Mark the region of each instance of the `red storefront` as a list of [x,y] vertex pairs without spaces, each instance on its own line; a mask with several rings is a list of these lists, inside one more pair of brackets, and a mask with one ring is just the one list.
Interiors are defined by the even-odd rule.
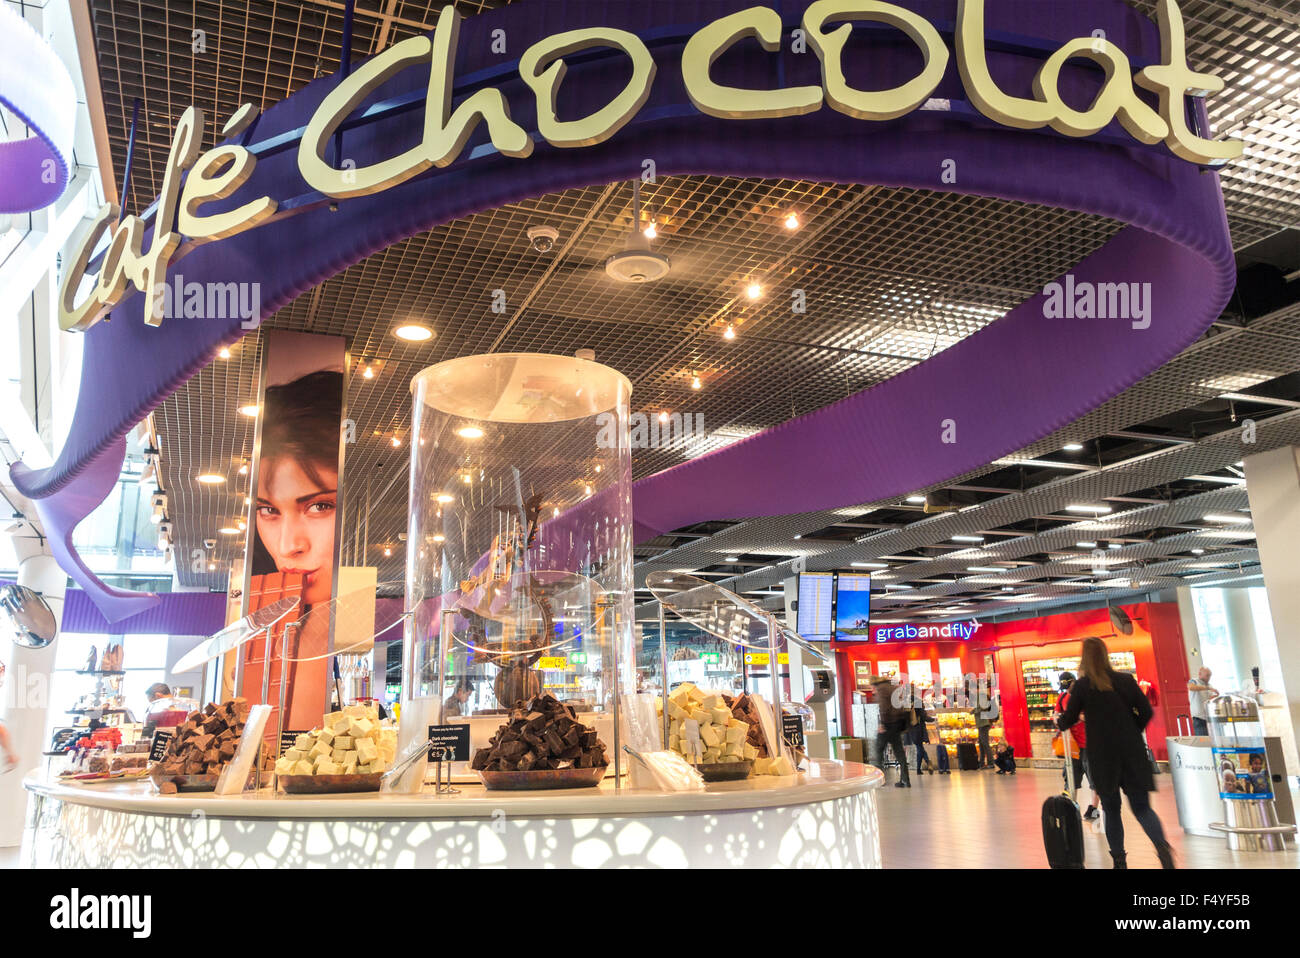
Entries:
[[[1030,710],[1026,688],[1025,663],[1078,657],[1081,640],[1092,635],[1103,639],[1111,652],[1131,654],[1137,678],[1154,684],[1159,700],[1146,736],[1157,758],[1166,758],[1164,739],[1176,729],[1176,715],[1188,713],[1187,681],[1188,671],[1177,607],[1175,603],[1141,603],[1122,607],[1133,621],[1132,635],[1117,634],[1105,609],[1071,612],[993,624],[981,624],[966,638],[954,637],[971,628],[967,622],[957,628],[917,623],[914,638],[899,638],[905,630],[889,626],[872,626],[870,642],[834,642],[843,708],[842,728],[852,728],[847,703],[852,702],[859,672],[868,667],[877,674],[881,663],[897,663],[900,673],[939,675],[942,662],[950,672],[959,662],[961,675],[996,673],[1002,703],[1005,734],[1018,755],[1031,755]],[[852,734],[863,735],[863,730],[854,728]]]

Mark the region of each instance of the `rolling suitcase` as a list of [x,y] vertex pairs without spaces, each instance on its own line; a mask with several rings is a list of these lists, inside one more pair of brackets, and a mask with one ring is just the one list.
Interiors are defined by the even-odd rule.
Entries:
[[[1082,821],[1077,804],[1068,795],[1054,795],[1045,800],[1042,810],[1042,825],[1044,845],[1050,869],[1084,869],[1084,851]],[[1072,762],[1068,757],[1070,750],[1070,737],[1067,729],[1063,734],[1066,754],[1065,764],[1068,790],[1073,795],[1075,788]]]

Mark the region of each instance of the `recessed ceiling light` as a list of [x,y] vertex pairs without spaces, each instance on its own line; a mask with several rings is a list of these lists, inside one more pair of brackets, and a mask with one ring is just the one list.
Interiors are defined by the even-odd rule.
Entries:
[[369,380],[373,379],[375,375],[373,368],[371,366],[367,365],[364,369],[362,374],[364,379]]
[[1084,445],[1080,443],[1071,443],[1068,443],[1062,447],[1064,451],[1071,452],[1076,452],[1084,450]]
[[259,406],[255,404],[240,406],[237,412],[247,417],[257,417],[259,410]]
[[1086,549],[1093,549],[1097,548],[1097,542],[1093,541],[1080,541],[1076,543],[1076,547]]
[[392,553],[392,548],[386,546],[383,551],[384,557],[391,557]]
[[924,504],[926,501],[926,496],[918,495],[906,497],[906,502],[913,504]]
[[739,561],[739,556],[728,556],[724,558],[724,562],[731,563],[735,563]]
[[975,566],[969,566],[966,571],[980,573],[998,573],[1008,571],[1006,568],[997,567]]
[[233,527],[223,527],[218,530],[220,534],[225,535],[237,535],[239,530]]
[[702,389],[702,381],[698,375],[694,375],[692,378],[691,387],[694,390],[698,390]]
[[1200,555],[1204,554],[1205,550],[1200,548],[1193,548],[1190,552],[1194,555]]
[[231,350],[227,347],[222,347],[218,353],[218,357],[223,360],[231,358]]
[[734,340],[736,337],[736,333],[733,324],[728,324],[723,335],[726,340]]
[[396,327],[393,331],[394,336],[405,341],[414,343],[425,342],[433,338],[435,334],[431,328],[422,324],[410,323]]
[[462,438],[472,440],[484,437],[484,430],[475,426],[465,426],[456,430],[456,435]]
[[433,537],[433,541],[439,543],[445,541],[445,536],[441,534],[435,534]]
[[203,484],[212,485],[221,484],[225,482],[226,478],[221,475],[213,473],[202,473],[195,476],[197,481]]
[[669,420],[669,413],[666,411],[661,411],[658,415],[658,421],[661,423],[667,423]]
[[1083,514],[1103,515],[1111,513],[1113,511],[1111,507],[1080,504],[1071,504],[1066,506],[1066,511]]
[[396,448],[401,446],[401,440],[398,436],[393,436],[390,441],[392,446]]
[[950,538],[955,542],[974,543],[981,543],[985,540],[982,536],[964,535],[955,535]]
[[441,504],[451,503],[455,499],[452,495],[445,493],[441,493],[436,496],[436,501]]
[[238,474],[242,476],[247,475],[249,471],[249,466],[245,463],[246,464],[241,464],[238,470]]
[[755,282],[751,282],[746,289],[746,294],[749,299],[755,300],[761,297],[763,292],[761,285]]
[[1108,544],[1108,549],[1117,550],[1123,548],[1123,544],[1113,542]]
[[882,569],[888,569],[889,567],[888,563],[872,562],[852,562],[851,565],[857,568]]
[[1203,516],[1203,521],[1210,522],[1237,524],[1249,524],[1252,520],[1250,516],[1240,515],[1225,515],[1213,514]]
[[789,230],[797,230],[800,225],[799,217],[793,212],[789,213],[784,222],[785,228]]
[[653,219],[642,232],[647,240],[654,240],[658,236],[656,223]]

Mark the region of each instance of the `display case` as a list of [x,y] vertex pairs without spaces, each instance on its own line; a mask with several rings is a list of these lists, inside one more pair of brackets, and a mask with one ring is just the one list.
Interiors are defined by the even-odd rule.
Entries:
[[632,516],[628,428],[631,385],[620,373],[587,359],[535,354],[496,354],[455,359],[429,368],[414,376],[407,573],[407,620],[403,653],[402,753],[418,745],[431,725],[469,725],[469,755],[459,749],[453,768],[459,777],[475,778],[467,759],[487,750],[521,704],[553,712],[562,725],[573,715],[584,736],[595,731],[603,749],[574,746],[492,754],[493,771],[527,772],[536,783],[601,757],[615,776],[620,771],[618,710],[623,696],[636,692],[632,653]]
[[[667,704],[660,700],[661,741],[701,769],[704,776],[740,774],[792,774],[799,756],[786,746],[782,730],[786,716],[779,704],[786,698],[780,672],[781,665],[789,663],[788,647],[797,645],[811,661],[826,661],[826,654],[781,624],[774,615],[711,582],[682,573],[651,572],[645,583],[660,604],[661,672],[669,677]],[[674,662],[667,657],[667,620],[669,616],[682,620],[730,648],[713,654],[711,685],[703,688],[690,681],[674,682]],[[801,715],[789,716],[801,723]]]
[[[1056,702],[1060,692],[1059,675],[1064,672],[1079,674],[1079,657],[1058,658],[1033,660],[1022,663],[1022,680],[1025,693],[1030,732],[1031,758],[1053,758],[1052,741],[1056,734],[1055,720]],[[1132,674],[1137,673],[1134,653],[1126,652],[1109,652],[1109,663],[1114,670]]]

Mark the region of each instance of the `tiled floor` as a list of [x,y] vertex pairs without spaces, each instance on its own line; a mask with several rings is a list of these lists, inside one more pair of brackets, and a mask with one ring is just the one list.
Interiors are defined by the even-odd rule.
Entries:
[[[1061,789],[1060,771],[1030,769],[1005,777],[992,772],[955,771],[949,776],[913,774],[911,790],[892,787],[896,772],[879,794],[883,862],[886,868],[1047,868],[1041,833],[1042,800]],[[1292,844],[1286,852],[1270,853],[1229,852],[1225,840],[1186,835],[1179,826],[1169,777],[1161,776],[1151,802],[1160,816],[1180,868],[1300,868],[1300,854]],[[1152,845],[1125,807],[1124,819],[1129,866],[1133,868],[1159,868]],[[1104,835],[1085,822],[1086,867],[1111,868],[1111,862]],[[1085,808],[1088,796],[1080,792]]]

